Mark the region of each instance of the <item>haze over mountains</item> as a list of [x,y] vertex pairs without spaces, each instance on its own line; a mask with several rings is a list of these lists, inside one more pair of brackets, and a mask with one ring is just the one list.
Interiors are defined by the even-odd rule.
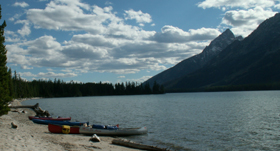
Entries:
[[173,67],[166,70],[144,82],[153,85],[154,81],[164,86],[167,92],[169,91],[200,90],[213,87],[222,86],[231,86],[257,84],[280,83],[280,15],[278,12],[275,16],[268,19],[261,23],[257,29],[244,39],[241,37],[235,37],[233,33],[228,29],[215,39],[199,54],[184,60]]

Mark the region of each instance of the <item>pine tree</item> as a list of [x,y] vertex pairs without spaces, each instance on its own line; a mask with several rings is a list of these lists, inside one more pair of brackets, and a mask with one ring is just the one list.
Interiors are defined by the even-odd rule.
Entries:
[[[7,57],[6,55],[7,51],[4,44],[5,40],[4,33],[4,28],[6,27],[6,23],[5,20],[1,26],[0,24],[0,115],[7,114],[9,110],[8,103],[9,102],[13,99],[12,98],[10,95],[9,88],[9,81],[11,80],[9,75],[7,65],[6,67],[7,61]],[[1,13],[1,4],[0,7],[0,19],[2,18]]]

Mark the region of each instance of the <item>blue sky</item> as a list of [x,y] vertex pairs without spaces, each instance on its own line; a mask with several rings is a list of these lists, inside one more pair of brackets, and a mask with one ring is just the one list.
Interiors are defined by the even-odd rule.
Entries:
[[280,6],[280,0],[165,0],[62,0],[6,0],[0,2],[2,9],[2,17],[1,22],[6,21],[5,35],[8,61],[7,65],[20,74],[21,78],[31,81],[35,79],[60,79],[64,81],[91,82],[106,82],[113,83],[129,81],[142,82],[155,75],[175,65],[179,62],[201,52],[211,41],[228,28],[237,36],[241,35],[246,38],[261,22],[279,12]]

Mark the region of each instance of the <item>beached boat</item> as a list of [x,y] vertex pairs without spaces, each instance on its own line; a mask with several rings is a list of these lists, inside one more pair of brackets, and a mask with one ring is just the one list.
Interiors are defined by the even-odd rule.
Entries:
[[89,122],[77,122],[63,121],[59,121],[47,120],[33,119],[32,120],[33,122],[39,124],[44,124],[49,125],[47,124],[62,125],[76,126],[80,126],[86,123],[88,126]]
[[33,116],[29,116],[27,117],[31,120],[34,119],[47,120],[62,121],[70,121],[71,119],[71,117],[64,117],[66,118],[60,117],[55,118],[53,117],[41,117]]
[[[52,133],[66,133],[62,131],[64,130],[62,129],[66,128],[62,125],[60,125],[48,124],[48,130]],[[70,129],[69,134],[79,134],[79,126],[71,126],[69,127]]]
[[115,136],[123,136],[136,135],[147,134],[148,131],[146,127],[136,128],[113,128],[115,127],[110,128],[108,125],[107,128],[94,128],[90,127],[80,126],[79,133],[80,131],[80,134],[88,135],[92,135],[94,134],[98,135]]

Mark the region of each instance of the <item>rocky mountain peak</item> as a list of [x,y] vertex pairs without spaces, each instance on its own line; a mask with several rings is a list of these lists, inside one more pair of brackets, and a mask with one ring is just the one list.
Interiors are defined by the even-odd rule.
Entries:
[[227,29],[210,43],[210,45],[205,48],[201,53],[194,56],[186,59],[182,61],[173,67],[168,69],[146,81],[146,83],[150,83],[150,86],[153,85],[154,81],[158,82],[156,83],[162,84],[168,81],[175,80],[173,79],[179,78],[188,74],[203,67],[210,60],[215,56],[219,54],[222,50],[234,41],[236,40],[234,35],[231,30]]
[[[230,31],[227,30],[214,40],[203,52],[200,58],[200,60],[203,56],[205,61],[210,55],[214,56],[200,68],[172,81],[165,82],[165,88],[171,90],[203,90],[208,89],[211,87],[220,87],[224,90],[224,87],[236,88],[242,90],[247,86],[251,89],[259,89],[261,87],[268,89],[270,84],[274,90],[276,84],[280,84],[280,62],[279,58],[280,54],[280,13],[276,13],[275,16],[268,19],[261,23],[258,28],[253,31],[250,35],[243,39],[242,37],[233,37]],[[215,51],[218,47],[223,48],[221,52],[216,55],[212,55]],[[239,40],[240,42],[231,42],[232,38],[234,40]],[[231,43],[230,45],[226,45],[226,43]]]
[[217,53],[221,51],[227,46],[233,42],[235,40],[236,40],[235,36],[230,29],[228,29],[226,30],[211,42],[210,45],[203,50],[203,53],[209,53],[209,51],[211,52],[215,52]]
[[210,43],[209,46],[208,46],[204,49],[202,53],[198,54],[197,57],[200,58],[200,62],[202,66],[204,65],[215,56],[217,55],[224,49],[234,41],[237,40],[242,40],[243,38],[239,36],[240,37],[235,37],[235,36],[231,30],[229,29],[227,29]]

